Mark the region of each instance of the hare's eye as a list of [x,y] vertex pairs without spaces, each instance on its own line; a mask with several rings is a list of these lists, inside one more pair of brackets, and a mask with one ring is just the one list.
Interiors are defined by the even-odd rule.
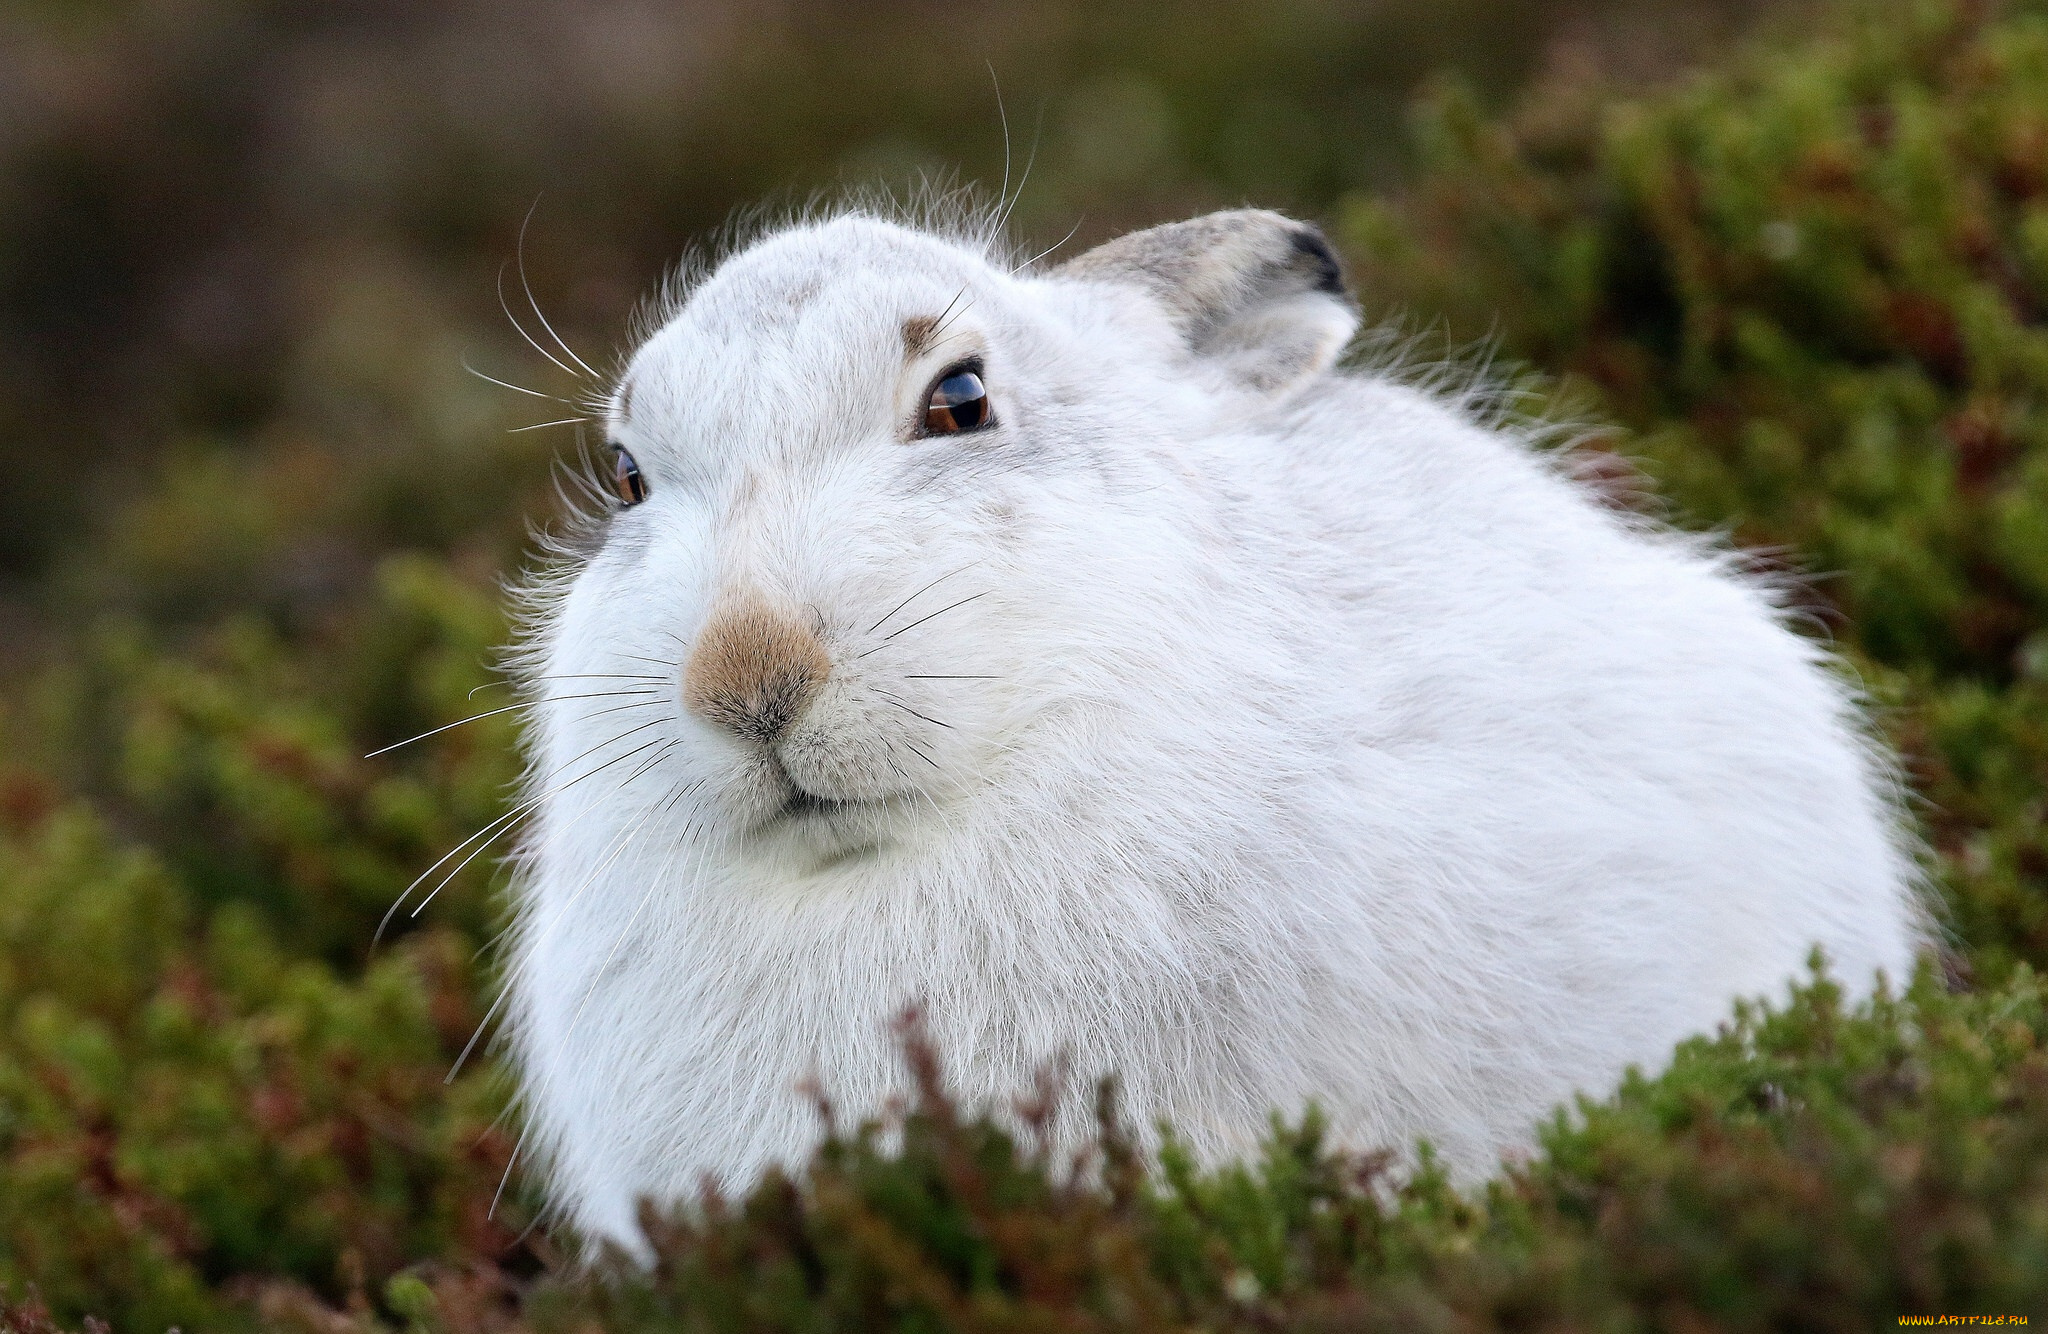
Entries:
[[630,507],[639,503],[645,499],[647,492],[645,480],[632,455],[624,447],[614,445],[613,449],[615,457],[612,482],[614,492],[623,505]]
[[925,408],[923,427],[927,435],[948,434],[974,430],[991,423],[992,413],[987,393],[976,366],[969,364],[951,368],[934,384]]

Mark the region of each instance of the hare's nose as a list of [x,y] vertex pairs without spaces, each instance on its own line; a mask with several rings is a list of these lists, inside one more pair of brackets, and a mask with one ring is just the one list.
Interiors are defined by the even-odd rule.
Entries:
[[814,631],[797,615],[758,596],[746,595],[722,601],[702,628],[685,666],[682,697],[688,710],[748,741],[769,745],[798,719],[831,672],[830,656]]

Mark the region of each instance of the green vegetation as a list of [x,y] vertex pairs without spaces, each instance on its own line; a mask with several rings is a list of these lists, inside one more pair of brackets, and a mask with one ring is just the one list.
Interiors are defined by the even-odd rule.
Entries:
[[[1415,108],[1416,174],[1397,191],[1347,175],[1334,154],[1275,189],[1333,223],[1371,314],[1485,339],[1532,371],[1544,406],[1603,424],[1584,456],[1626,502],[1630,458],[1678,516],[1818,572],[1805,606],[1865,675],[1921,798],[1954,945],[1903,993],[1848,1011],[1824,977],[1681,1048],[1670,1071],[1595,1096],[1548,1129],[1541,1152],[1474,1193],[1325,1151],[1312,1126],[1279,1129],[1264,1163],[1214,1175],[1135,1164],[1108,1108],[1091,1184],[947,1108],[932,1074],[898,1155],[850,1129],[809,1172],[665,1222],[651,1275],[566,1265],[512,1164],[518,1130],[488,1054],[446,1080],[490,997],[491,869],[482,857],[372,952],[377,921],[413,875],[504,808],[514,727],[501,715],[368,761],[363,752],[479,708],[505,628],[492,580],[518,560],[517,515],[543,513],[549,447],[533,433],[490,444],[509,397],[461,377],[456,323],[430,282],[372,255],[331,286],[262,389],[177,368],[192,394],[80,544],[40,535],[22,570],[38,646],[9,648],[0,730],[0,1292],[0,1329],[344,1330],[1345,1328],[1874,1329],[1911,1313],[2042,1315],[2048,1277],[2048,797],[2048,6],[2037,0],[1869,0],[1670,87],[1625,90],[1559,65],[1502,114],[1448,81]],[[1054,156],[1052,195],[1087,199],[1085,157]],[[0,432],[15,440],[39,404],[0,394]],[[16,267],[0,225],[0,277]]]
[[1582,390],[1589,415],[1629,430],[1596,443],[1638,460],[1687,524],[1727,528],[1744,547],[1787,553],[1794,568],[1816,572],[1814,610],[1886,704],[1940,854],[1963,959],[1988,981],[2019,961],[2048,962],[2048,551],[2048,35],[2040,7],[1913,2],[1850,7],[1828,35],[1646,101],[1604,102],[1582,85],[1550,88],[1506,124],[1489,122],[1455,89],[1428,101],[1417,119],[1425,172],[1410,196],[1392,205],[1355,197],[1344,215],[1362,286],[1378,302],[1446,318],[1463,337],[1493,333],[1510,353]]

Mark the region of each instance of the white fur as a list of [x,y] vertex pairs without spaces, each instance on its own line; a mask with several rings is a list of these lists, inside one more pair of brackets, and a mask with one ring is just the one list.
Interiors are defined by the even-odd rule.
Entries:
[[[1170,302],[1099,267],[1011,273],[979,243],[854,215],[786,228],[742,251],[699,284],[632,358],[610,426],[646,474],[649,498],[604,520],[602,543],[543,588],[528,647],[534,828],[524,856],[509,980],[527,1113],[557,1205],[584,1230],[634,1244],[636,1196],[671,1200],[804,1159],[822,1128],[799,1083],[813,1076],[849,1118],[875,1113],[904,1082],[888,1021],[919,1001],[954,1087],[970,1105],[1001,1108],[1062,1054],[1078,1082],[1115,1072],[1134,1122],[1164,1118],[1208,1160],[1241,1153],[1314,1099],[1345,1144],[1400,1146],[1426,1136],[1461,1173],[1483,1174],[1575,1089],[1597,1091],[1726,1016],[1732,998],[1777,992],[1818,943],[1854,989],[1908,972],[1922,937],[1912,858],[1887,775],[1823,649],[1787,629],[1770,593],[1709,544],[1618,515],[1520,436],[1392,379],[1328,369],[1352,317],[1333,297],[1284,295],[1191,342]],[[684,711],[675,677],[714,599],[742,589],[806,609],[831,652],[831,679],[782,747],[788,774],[819,795],[873,803],[832,818],[756,826],[786,796],[758,751]],[[980,354],[1000,424],[979,435],[914,440],[906,430],[939,368]],[[1306,374],[1246,376],[1239,363],[1266,327]],[[906,361],[903,321],[951,309],[939,349]],[[610,686],[652,694],[569,701]]]

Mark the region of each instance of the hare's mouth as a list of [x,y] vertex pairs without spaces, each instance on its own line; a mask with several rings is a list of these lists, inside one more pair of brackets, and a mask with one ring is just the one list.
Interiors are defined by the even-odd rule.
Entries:
[[821,796],[797,787],[788,799],[772,818],[798,820],[816,817],[829,817],[865,803]]
[[903,797],[890,791],[838,793],[826,782],[808,783],[786,770],[777,757],[752,775],[751,810],[735,811],[748,840],[760,854],[772,857],[795,856],[801,863],[836,864],[855,854],[878,851],[897,842],[907,816]]
[[884,801],[827,797],[792,783],[787,797],[757,822],[756,829],[763,832],[779,829],[792,829],[818,832],[846,829],[867,823],[864,817],[875,814],[888,804]]
[[781,849],[780,855],[793,855],[815,872],[843,866],[876,854],[893,842],[890,800],[841,799],[823,796],[793,785],[788,796],[753,826],[752,835],[763,849]]

